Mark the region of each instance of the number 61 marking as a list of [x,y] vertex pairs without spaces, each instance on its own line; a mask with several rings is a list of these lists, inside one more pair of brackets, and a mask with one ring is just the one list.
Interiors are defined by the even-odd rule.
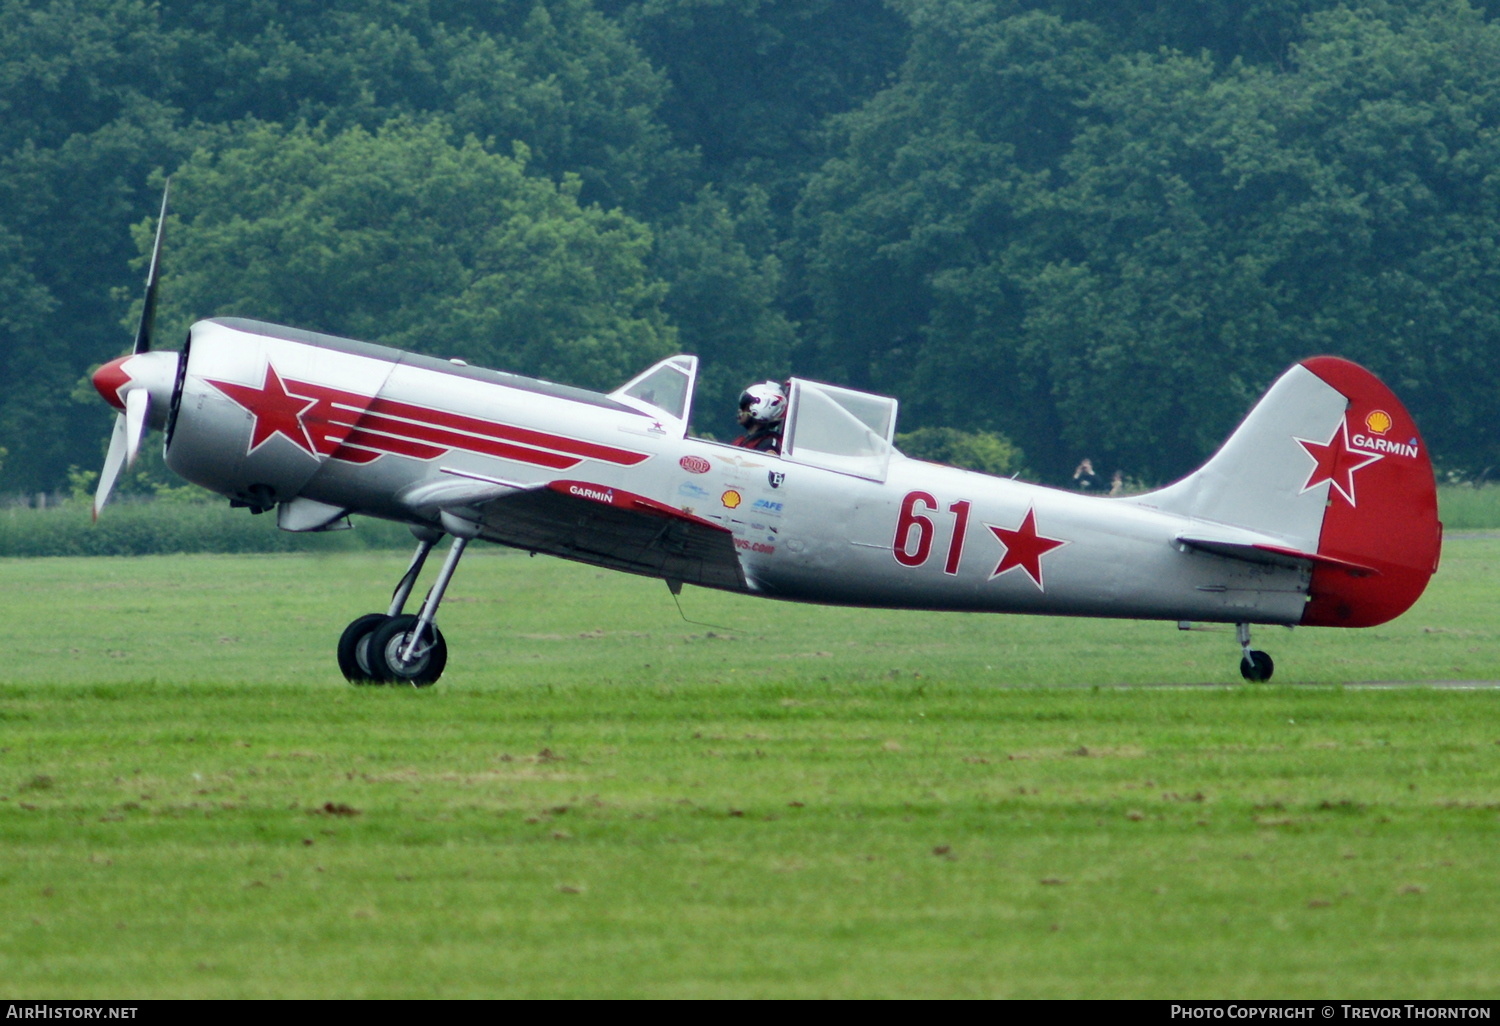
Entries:
[[[892,551],[897,563],[907,567],[917,567],[926,563],[930,556],[936,527],[930,516],[918,511],[919,504],[935,512],[938,508],[938,500],[930,494],[919,490],[907,494],[903,499],[892,545]],[[948,511],[955,519],[944,566],[944,573],[956,576],[961,560],[971,503],[965,499],[949,504]]]

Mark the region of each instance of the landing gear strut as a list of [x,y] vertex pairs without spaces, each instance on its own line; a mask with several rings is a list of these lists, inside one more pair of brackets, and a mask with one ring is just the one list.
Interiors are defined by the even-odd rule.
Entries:
[[1255,682],[1269,681],[1274,671],[1274,662],[1267,652],[1250,649],[1250,624],[1240,622],[1237,626],[1237,636],[1243,652],[1240,668],[1241,675],[1248,681]]
[[438,576],[416,616],[404,614],[403,610],[428,556],[441,534],[434,532],[430,535],[419,535],[419,545],[407,569],[396,588],[387,614],[366,614],[350,623],[339,640],[337,651],[339,666],[346,679],[356,684],[383,683],[404,683],[419,687],[431,685],[441,676],[447,660],[446,642],[435,622],[436,613],[467,543],[467,539],[455,536]]

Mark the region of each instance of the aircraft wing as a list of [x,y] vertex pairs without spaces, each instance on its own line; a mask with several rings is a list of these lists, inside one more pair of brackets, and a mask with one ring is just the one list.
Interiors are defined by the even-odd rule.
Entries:
[[470,506],[479,514],[481,536],[500,543],[618,570],[721,589],[745,590],[747,585],[730,530],[640,495],[616,488],[572,480],[557,480],[541,486],[511,489]]

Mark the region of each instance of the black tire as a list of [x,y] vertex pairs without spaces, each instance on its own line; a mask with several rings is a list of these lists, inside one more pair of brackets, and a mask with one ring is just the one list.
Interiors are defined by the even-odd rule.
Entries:
[[1256,682],[1264,682],[1270,680],[1274,671],[1274,663],[1272,659],[1267,653],[1257,650],[1251,650],[1242,659],[1240,666],[1240,672],[1247,681]]
[[368,658],[368,643],[372,634],[390,618],[384,614],[367,614],[356,619],[347,626],[339,640],[337,648],[338,664],[345,678],[352,683],[361,685],[382,683],[374,674]]
[[368,656],[371,672],[382,681],[408,684],[418,687],[428,686],[437,681],[446,667],[447,651],[445,639],[434,623],[428,629],[431,635],[428,647],[408,663],[401,662],[400,653],[418,621],[418,616],[408,614],[391,618],[372,633],[368,645]]

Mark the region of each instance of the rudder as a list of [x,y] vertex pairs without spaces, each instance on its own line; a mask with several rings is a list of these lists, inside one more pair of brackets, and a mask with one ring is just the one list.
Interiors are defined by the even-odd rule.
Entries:
[[1303,624],[1354,627],[1382,624],[1406,611],[1419,598],[1439,563],[1442,539],[1431,459],[1413,419],[1395,394],[1370,372],[1347,360],[1318,356],[1300,365],[1344,395],[1348,405],[1340,422],[1323,444],[1301,443],[1314,463],[1307,488],[1319,488],[1324,480],[1328,481],[1326,505],[1318,546],[1319,554],[1366,565],[1378,574],[1361,579],[1324,567],[1315,568]]

